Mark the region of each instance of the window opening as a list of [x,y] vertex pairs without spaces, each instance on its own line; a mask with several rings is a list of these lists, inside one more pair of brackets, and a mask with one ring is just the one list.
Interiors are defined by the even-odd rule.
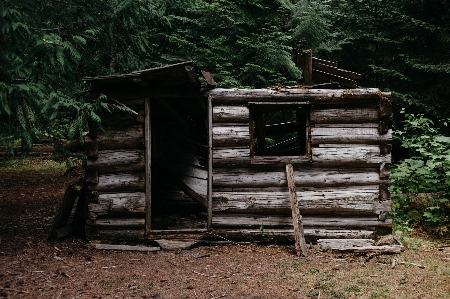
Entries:
[[252,152],[252,156],[299,156],[308,154],[309,136],[309,106],[301,105],[277,105],[273,104],[269,105],[260,104],[251,106],[252,118],[252,122],[250,126],[252,130],[252,143],[251,148]]

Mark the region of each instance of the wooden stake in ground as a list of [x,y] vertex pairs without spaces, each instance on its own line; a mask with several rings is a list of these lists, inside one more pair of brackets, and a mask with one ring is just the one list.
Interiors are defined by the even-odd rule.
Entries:
[[294,230],[296,251],[298,256],[307,256],[307,251],[302,220],[302,217],[299,210],[294,178],[293,173],[293,168],[291,163],[286,166],[286,171],[291,204],[292,216]]

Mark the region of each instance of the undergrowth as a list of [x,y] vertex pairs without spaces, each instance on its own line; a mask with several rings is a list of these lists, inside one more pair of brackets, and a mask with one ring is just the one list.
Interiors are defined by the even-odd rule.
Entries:
[[436,237],[450,237],[450,137],[445,135],[448,131],[448,120],[442,120],[436,125],[432,120],[421,115],[408,114],[402,111],[405,117],[403,129],[395,131],[394,138],[399,139],[402,147],[408,150],[409,156],[392,168],[392,210],[391,215],[397,228],[404,231],[415,229],[422,230]]
[[43,157],[27,157],[25,158],[16,158],[10,159],[0,160],[0,172],[16,172],[39,171],[53,171],[57,172],[62,171],[66,171],[68,168],[76,166],[81,166],[82,162],[79,158],[66,158],[62,160],[49,157],[41,158]]

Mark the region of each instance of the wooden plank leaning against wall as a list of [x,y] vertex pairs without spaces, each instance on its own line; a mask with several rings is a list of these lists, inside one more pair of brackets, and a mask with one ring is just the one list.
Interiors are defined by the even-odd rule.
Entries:
[[[213,177],[211,198],[212,202],[212,228],[226,228],[226,232],[257,233],[257,227],[274,228],[282,235],[289,225],[289,201],[286,178],[283,169],[284,165],[290,163],[294,165],[294,173],[301,212],[304,216],[305,234],[330,237],[349,236],[367,237],[372,234],[376,226],[390,223],[385,218],[385,213],[390,210],[390,200],[388,190],[389,181],[390,149],[391,132],[388,128],[391,112],[389,94],[383,94],[377,89],[361,89],[357,90],[290,90],[283,92],[263,90],[215,90],[212,94],[212,155]],[[311,137],[311,156],[284,157],[264,157],[267,165],[254,165],[250,146],[252,138],[249,126],[251,117],[248,102],[264,102],[278,104],[274,102],[294,102],[300,105],[311,105],[310,123]]]

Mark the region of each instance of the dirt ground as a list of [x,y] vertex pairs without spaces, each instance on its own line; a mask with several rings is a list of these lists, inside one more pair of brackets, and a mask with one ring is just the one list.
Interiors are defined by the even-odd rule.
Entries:
[[52,221],[67,185],[77,179],[77,174],[65,175],[61,172],[5,172],[0,170],[0,298],[195,298],[204,299],[229,298],[450,298],[450,248],[449,244],[424,242],[418,249],[409,249],[402,254],[392,255],[364,254],[356,255],[327,252],[314,247],[310,249],[308,258],[296,258],[292,246],[262,245],[251,244],[199,247],[190,250],[173,252],[162,251],[150,253],[95,250],[87,241],[74,238],[52,243],[48,242],[47,238]]

